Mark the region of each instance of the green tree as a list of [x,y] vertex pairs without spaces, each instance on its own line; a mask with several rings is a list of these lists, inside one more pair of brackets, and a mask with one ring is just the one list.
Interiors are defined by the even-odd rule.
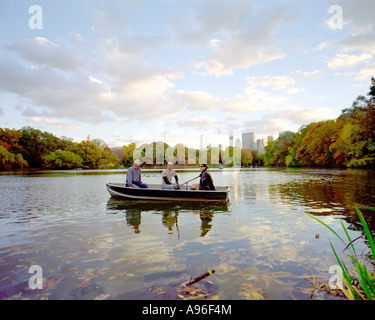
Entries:
[[119,167],[120,165],[120,161],[117,155],[117,154],[109,152],[111,151],[106,151],[103,153],[103,157],[99,162],[99,169],[115,169]]
[[22,133],[22,137],[20,140],[20,144],[23,148],[22,154],[24,159],[28,162],[29,166],[35,168],[41,168],[44,164],[43,156],[48,154],[53,151],[55,151],[57,146],[58,140],[53,134],[29,127],[24,127],[21,129]]
[[6,149],[4,145],[0,145],[0,170],[11,170],[15,168],[21,168],[28,167],[28,163],[24,160],[21,154],[15,154],[10,152]]
[[81,167],[83,163],[83,158],[78,155],[72,152],[68,151],[64,151],[60,149],[56,150],[56,151],[52,152],[47,155],[43,156],[44,163],[44,167],[50,169],[70,169],[77,168]]
[[253,150],[251,151],[253,156],[252,164],[258,166],[263,166],[264,164],[264,154],[260,154],[257,150]]
[[123,145],[124,155],[122,158],[122,162],[126,165],[132,165],[134,160],[133,159],[133,153],[136,147],[136,145],[135,143],[131,143],[127,145]]
[[102,158],[103,151],[98,143],[95,143],[90,141],[84,140],[77,144],[77,147],[75,153],[79,155],[83,160],[82,168],[88,169],[97,168],[99,165],[100,161]]

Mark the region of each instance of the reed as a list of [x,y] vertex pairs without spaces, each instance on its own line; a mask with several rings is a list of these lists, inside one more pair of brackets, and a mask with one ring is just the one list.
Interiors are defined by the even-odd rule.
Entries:
[[[340,222],[349,243],[346,243],[342,237],[326,224],[317,218],[309,214],[308,215],[326,227],[339,239],[345,244],[347,244],[343,251],[349,248],[351,253],[347,255],[355,268],[349,268],[342,258],[340,258],[330,240],[329,242],[334,254],[340,268],[341,275],[345,286],[339,287],[347,298],[353,300],[375,300],[375,276],[373,272],[366,267],[364,256],[368,259],[370,259],[371,264],[375,265],[375,246],[373,237],[360,209],[356,206],[356,211],[364,230],[371,252],[372,253],[364,255],[362,254],[357,254],[355,249],[354,242],[356,239],[352,240],[346,228],[340,218]],[[375,208],[366,207],[363,209],[367,209],[375,211]]]

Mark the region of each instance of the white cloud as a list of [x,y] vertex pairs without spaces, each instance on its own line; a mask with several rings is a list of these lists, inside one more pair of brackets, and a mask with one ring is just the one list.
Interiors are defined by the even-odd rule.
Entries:
[[244,90],[244,95],[237,94],[229,98],[222,98],[217,96],[213,96],[207,92],[203,91],[187,91],[179,90],[176,92],[170,94],[170,98],[173,100],[175,105],[179,105],[184,107],[189,111],[210,111],[223,112],[232,114],[241,113],[246,113],[273,108],[275,106],[283,103],[287,100],[284,96],[276,95],[272,95],[268,92],[251,87],[249,87]]
[[286,93],[289,94],[295,94],[299,93],[304,92],[305,89],[303,88],[290,88],[288,89],[287,89]]
[[[16,51],[25,59],[33,63],[40,63],[39,68],[29,68],[15,59],[5,58],[0,61],[0,88],[4,91],[10,92],[21,96],[36,107],[45,110],[41,113],[34,111],[37,115],[46,115],[46,111],[55,117],[67,117],[77,120],[95,123],[111,120],[131,119],[142,120],[156,120],[170,117],[180,112],[169,102],[167,91],[175,86],[172,80],[184,77],[181,73],[160,64],[146,64],[139,52],[132,54],[122,50],[123,43],[115,38],[101,41],[100,48],[102,54],[92,53],[90,69],[84,64],[78,73],[78,60],[71,59],[71,55],[65,55],[65,48],[70,47],[55,44],[46,39],[35,38],[24,43],[17,41],[9,48]],[[33,53],[32,45],[40,44],[48,46],[47,53],[41,54],[38,49]],[[53,47],[55,51],[48,51]],[[65,68],[65,72],[59,72]],[[31,48],[30,53],[27,48]],[[75,60],[77,64],[71,62]],[[91,70],[95,70],[94,74]]]
[[80,130],[80,126],[78,125],[69,124],[61,122],[60,120],[54,119],[43,119],[39,117],[31,117],[33,118],[28,118],[27,121],[28,121],[35,124],[47,124],[47,125],[56,129],[61,129],[69,131],[75,131]]
[[283,58],[286,56],[283,50],[276,46],[275,32],[280,26],[293,24],[298,19],[296,13],[295,6],[281,6],[268,8],[264,6],[260,6],[255,9],[249,2],[243,1],[239,2],[234,5],[232,1],[222,0],[218,6],[217,1],[207,0],[194,2],[189,9],[187,18],[184,23],[182,19],[175,18],[170,20],[170,28],[176,40],[188,45],[203,45],[209,47],[211,51],[207,54],[195,59],[195,68],[200,71],[200,75],[209,75],[213,74],[219,77],[226,75],[232,75],[236,68],[246,69],[255,65]]
[[375,61],[374,63],[370,63],[368,64],[363,68],[360,71],[355,79],[358,80],[366,80],[370,81],[371,77],[374,77],[375,75]]
[[290,73],[296,78],[294,79],[307,79],[320,76],[323,73],[319,70],[315,70],[311,72],[303,72],[299,70]]
[[182,120],[178,121],[178,123],[181,127],[196,128],[207,128],[211,126],[216,122],[214,118],[209,117],[195,116],[187,116]]
[[[12,45],[8,45],[7,48],[18,53],[23,58],[28,61],[39,65],[40,66],[46,66],[66,70],[76,71],[84,65],[84,60],[80,52],[74,47],[68,44],[62,45],[56,44],[43,37],[33,37],[35,38],[17,39]],[[37,69],[36,65],[32,67]]]
[[280,89],[284,89],[288,86],[296,83],[295,79],[291,77],[287,76],[265,76],[263,77],[247,77],[246,79],[249,85],[254,87],[258,86],[271,87],[278,90]]
[[332,109],[324,107],[307,109],[299,107],[288,107],[274,113],[264,115],[261,119],[256,120],[244,121],[243,126],[244,129],[254,131],[261,135],[277,134],[278,132],[290,130],[296,131],[303,125],[311,123],[335,118],[333,114]]
[[365,61],[372,59],[372,55],[364,53],[360,55],[336,54],[335,57],[328,59],[328,67],[333,68],[331,69],[347,68],[351,68]]

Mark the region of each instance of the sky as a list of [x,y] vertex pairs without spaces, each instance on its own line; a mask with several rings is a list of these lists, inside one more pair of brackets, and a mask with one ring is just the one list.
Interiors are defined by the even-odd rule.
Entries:
[[202,135],[207,143],[227,145],[228,135],[240,136],[244,132],[256,132],[258,138],[277,137],[280,131],[294,131],[312,122],[337,118],[343,109],[349,107],[355,98],[368,92],[371,76],[375,76],[375,1],[371,0],[278,0],[215,0],[170,0],[86,1],[74,0],[46,1],[0,0],[0,127],[19,129],[28,126],[79,141],[92,137],[102,139],[111,147],[137,142],[164,141],[171,145],[181,143],[189,147],[199,147]]

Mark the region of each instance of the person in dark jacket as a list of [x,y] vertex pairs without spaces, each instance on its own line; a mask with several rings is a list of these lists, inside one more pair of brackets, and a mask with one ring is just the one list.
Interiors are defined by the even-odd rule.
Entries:
[[214,185],[213,182],[211,175],[207,172],[208,168],[206,164],[201,164],[200,167],[201,172],[200,177],[199,190],[216,190]]

